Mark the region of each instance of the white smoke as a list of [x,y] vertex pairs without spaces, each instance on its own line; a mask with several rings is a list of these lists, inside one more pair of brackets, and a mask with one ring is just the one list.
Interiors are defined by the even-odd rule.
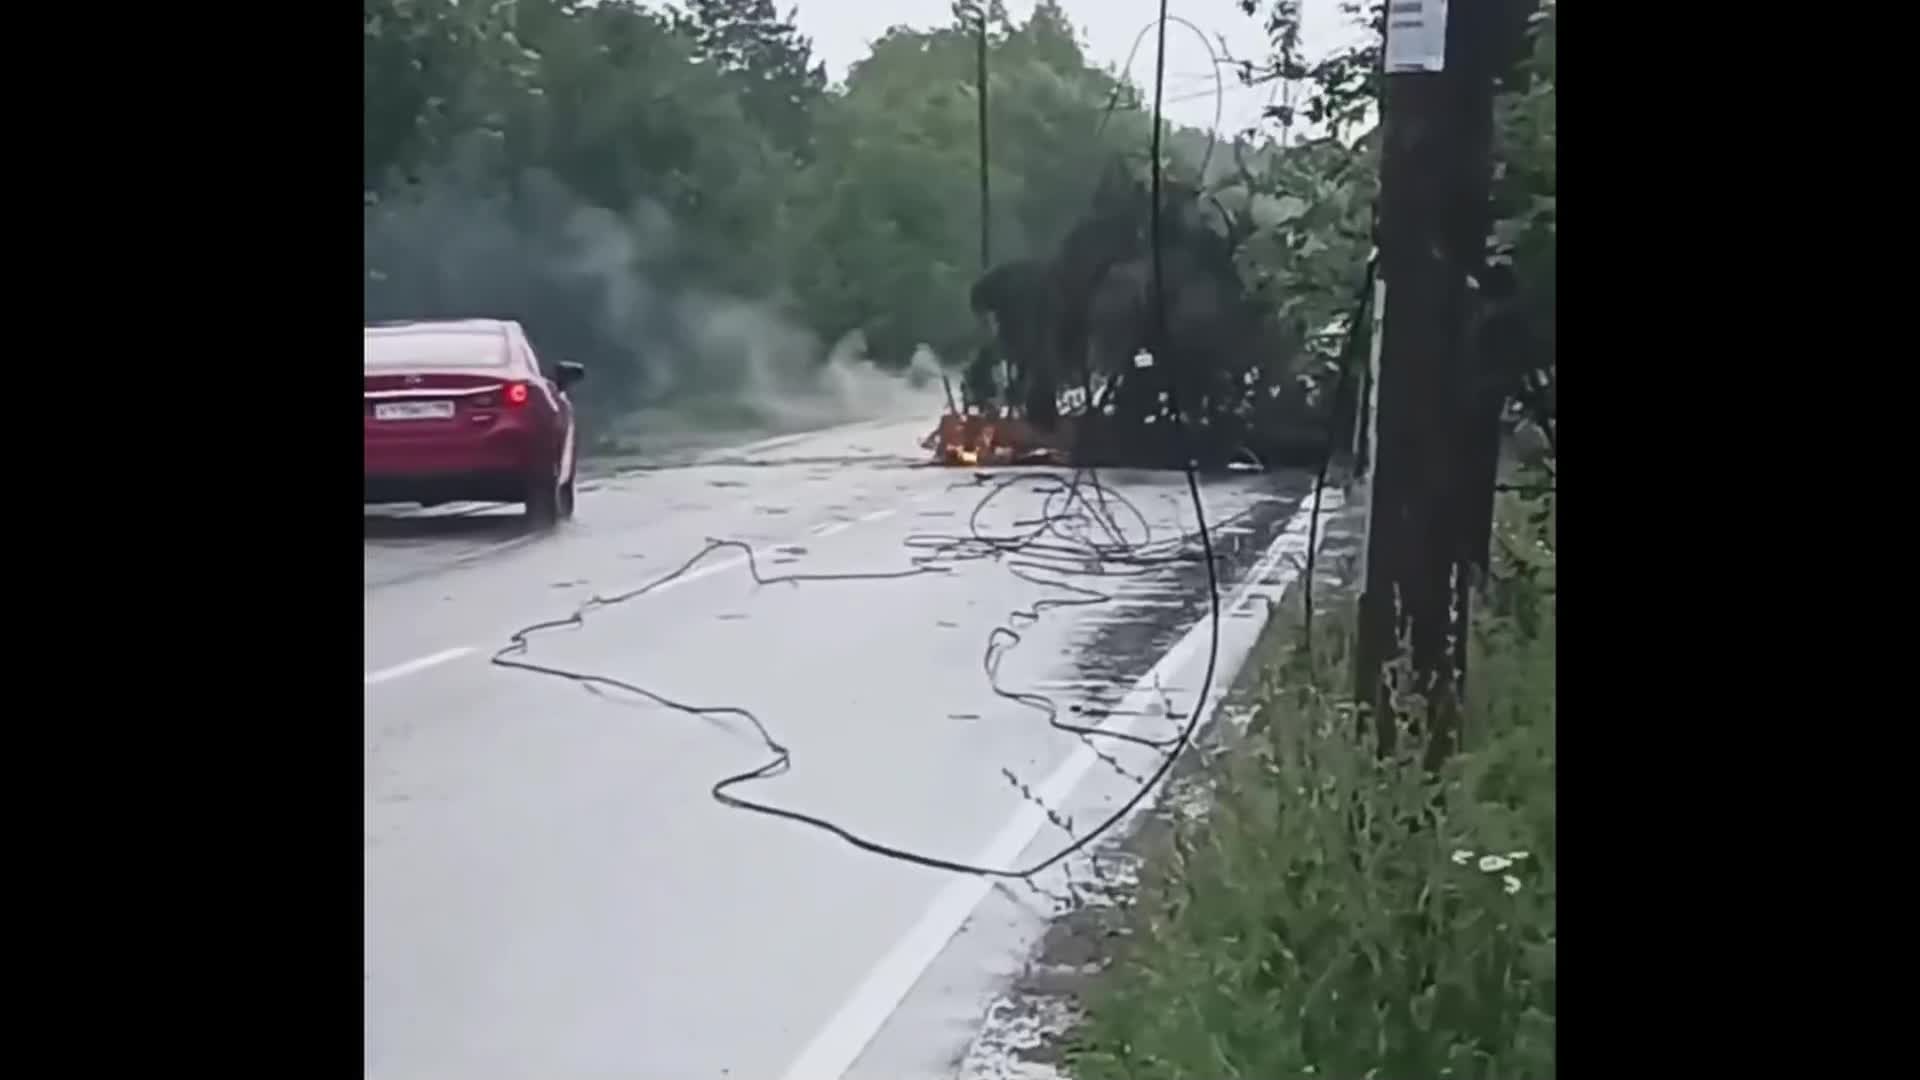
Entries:
[[922,347],[898,375],[871,361],[859,331],[846,332],[829,348],[772,299],[731,296],[687,286],[678,270],[693,243],[658,205],[642,202],[620,213],[586,203],[545,173],[524,176],[513,199],[466,180],[461,170],[452,170],[369,208],[365,228],[368,319],[476,316],[519,319],[544,357],[586,363],[590,375],[574,395],[602,435],[670,429],[782,432],[860,420],[930,415],[940,407],[939,361]]

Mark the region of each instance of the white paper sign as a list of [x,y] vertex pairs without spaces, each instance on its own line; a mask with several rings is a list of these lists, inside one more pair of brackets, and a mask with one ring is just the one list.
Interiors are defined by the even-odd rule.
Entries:
[[1444,71],[1447,15],[1447,0],[1389,0],[1385,66],[1388,73]]

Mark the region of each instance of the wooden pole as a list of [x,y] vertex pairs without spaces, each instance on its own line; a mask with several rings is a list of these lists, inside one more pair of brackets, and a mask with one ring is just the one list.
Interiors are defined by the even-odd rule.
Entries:
[[[1389,6],[1385,61],[1380,229],[1381,333],[1366,560],[1355,663],[1356,696],[1372,721],[1382,754],[1394,752],[1403,715],[1394,691],[1419,695],[1426,707],[1407,719],[1425,734],[1427,760],[1434,765],[1451,753],[1458,736],[1458,695],[1467,673],[1463,639],[1471,569],[1463,540],[1470,532],[1462,511],[1478,503],[1467,453],[1473,371],[1468,333],[1469,267],[1482,264],[1490,174],[1492,76],[1483,37],[1496,25],[1497,0],[1395,0]],[[1393,674],[1404,643],[1408,650],[1401,676]]]

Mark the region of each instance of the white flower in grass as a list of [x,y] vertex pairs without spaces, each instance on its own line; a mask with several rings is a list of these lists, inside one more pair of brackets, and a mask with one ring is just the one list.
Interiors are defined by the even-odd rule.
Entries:
[[1490,854],[1481,857],[1478,862],[1478,867],[1482,872],[1491,873],[1507,870],[1512,864],[1512,860],[1504,856]]
[[1457,865],[1465,865],[1474,858],[1474,853],[1468,850],[1460,849],[1453,852],[1451,858],[1453,863]]
[[1522,884],[1519,878],[1511,874],[1505,874],[1503,878],[1504,891],[1510,895],[1517,893],[1520,889]]
[[1516,851],[1508,854],[1507,858],[1516,862],[1525,860],[1529,857],[1529,853],[1525,851]]

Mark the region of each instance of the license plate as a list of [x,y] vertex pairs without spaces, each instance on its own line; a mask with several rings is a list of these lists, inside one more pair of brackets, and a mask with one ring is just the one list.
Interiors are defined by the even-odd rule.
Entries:
[[376,420],[385,421],[436,419],[445,419],[453,417],[455,412],[454,404],[449,401],[425,401],[421,402],[399,402],[379,403],[375,405],[374,414]]

